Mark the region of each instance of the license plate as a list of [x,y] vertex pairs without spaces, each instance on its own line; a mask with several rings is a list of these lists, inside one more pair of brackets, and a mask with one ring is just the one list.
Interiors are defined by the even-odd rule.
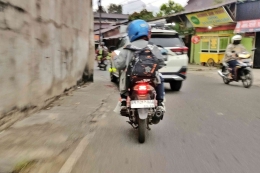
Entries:
[[131,102],[131,108],[154,108],[155,107],[155,103],[154,100],[134,100],[132,101]]

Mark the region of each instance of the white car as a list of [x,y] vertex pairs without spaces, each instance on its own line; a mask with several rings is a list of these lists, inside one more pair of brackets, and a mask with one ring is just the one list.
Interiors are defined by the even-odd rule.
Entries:
[[[165,60],[166,66],[164,67],[159,70],[162,75],[163,78],[165,83],[170,83],[171,89],[171,90],[175,91],[179,91],[181,89],[182,83],[186,78],[186,75],[188,63],[188,58],[187,54],[189,48],[185,47],[184,43],[176,31],[171,30],[153,29],[152,28],[152,33],[150,41],[156,45],[163,48],[168,50],[168,55],[165,56]],[[117,47],[117,51],[120,51],[125,45],[130,43],[129,39],[127,35],[126,35],[121,38],[119,43]],[[113,82],[117,82],[120,75],[117,71],[113,71],[115,72],[110,72],[111,81]],[[113,62],[111,62],[111,66],[113,67]]]

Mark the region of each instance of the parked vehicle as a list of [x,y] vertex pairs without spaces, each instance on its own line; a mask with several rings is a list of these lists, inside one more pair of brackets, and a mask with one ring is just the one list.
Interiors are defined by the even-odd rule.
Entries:
[[[245,88],[249,88],[251,87],[253,82],[253,78],[251,70],[252,66],[251,54],[247,52],[240,52],[242,53],[237,53],[237,55],[239,58],[238,63],[239,61],[239,63],[236,74],[238,74],[237,75],[236,79],[229,79],[228,77],[232,70],[233,69],[229,68],[227,63],[223,63],[223,66],[221,70],[218,70],[218,74],[223,78],[223,82],[226,84],[228,84],[231,82],[235,81],[237,82],[242,81],[243,85]],[[255,49],[251,50],[254,51]]]
[[[170,30],[156,29],[152,29],[152,33],[150,41],[159,46],[159,49],[166,49],[168,53],[164,54],[166,66],[162,68],[159,70],[166,83],[170,83],[171,89],[171,90],[175,91],[179,91],[180,90],[182,86],[182,82],[186,79],[186,75],[188,63],[188,55],[187,57],[188,48],[186,47],[176,31]],[[124,45],[130,44],[129,37],[125,34],[120,40],[117,49],[118,47],[117,52],[118,51],[122,50]],[[110,72],[111,81],[113,82],[118,81],[119,76],[119,72],[117,71],[112,71],[114,72]],[[112,67],[114,67],[113,62],[111,62]]]

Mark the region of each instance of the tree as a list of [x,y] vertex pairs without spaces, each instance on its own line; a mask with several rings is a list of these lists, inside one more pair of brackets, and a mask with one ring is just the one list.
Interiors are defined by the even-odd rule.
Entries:
[[122,5],[118,5],[111,3],[108,7],[108,13],[122,14]]
[[177,13],[185,10],[184,9],[179,3],[177,3],[173,2],[175,1],[169,0],[168,3],[166,3],[162,4],[160,8],[160,12],[156,14],[157,17],[161,17],[163,16],[172,14]]
[[142,11],[138,13],[139,12],[135,12],[129,16],[129,19],[130,21],[138,19],[146,20],[146,21],[150,19],[154,18],[153,13],[153,12],[148,11],[145,9],[142,10]]
[[99,13],[101,10],[101,13],[107,13],[106,9],[102,6],[101,6],[95,11]]

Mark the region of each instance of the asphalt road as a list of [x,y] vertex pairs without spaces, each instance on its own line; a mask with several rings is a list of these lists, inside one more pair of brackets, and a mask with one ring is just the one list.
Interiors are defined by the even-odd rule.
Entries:
[[[139,144],[137,138],[137,131],[133,129],[130,125],[126,123],[127,118],[121,117],[113,112],[115,106],[118,99],[118,93],[112,94],[106,107],[110,111],[99,118],[96,123],[97,127],[84,152],[72,171],[74,173],[184,173],[256,173],[260,172],[260,97],[260,88],[255,86],[249,89],[243,88],[241,83],[235,83],[229,86],[224,84],[221,80],[215,76],[203,75],[203,73],[195,72],[188,75],[188,79],[184,83],[183,87],[180,92],[170,92],[168,83],[165,85],[166,89],[166,104],[167,112],[163,121],[156,125],[151,126],[152,130],[148,132],[145,144]],[[109,80],[106,72],[96,70],[96,80]]]

